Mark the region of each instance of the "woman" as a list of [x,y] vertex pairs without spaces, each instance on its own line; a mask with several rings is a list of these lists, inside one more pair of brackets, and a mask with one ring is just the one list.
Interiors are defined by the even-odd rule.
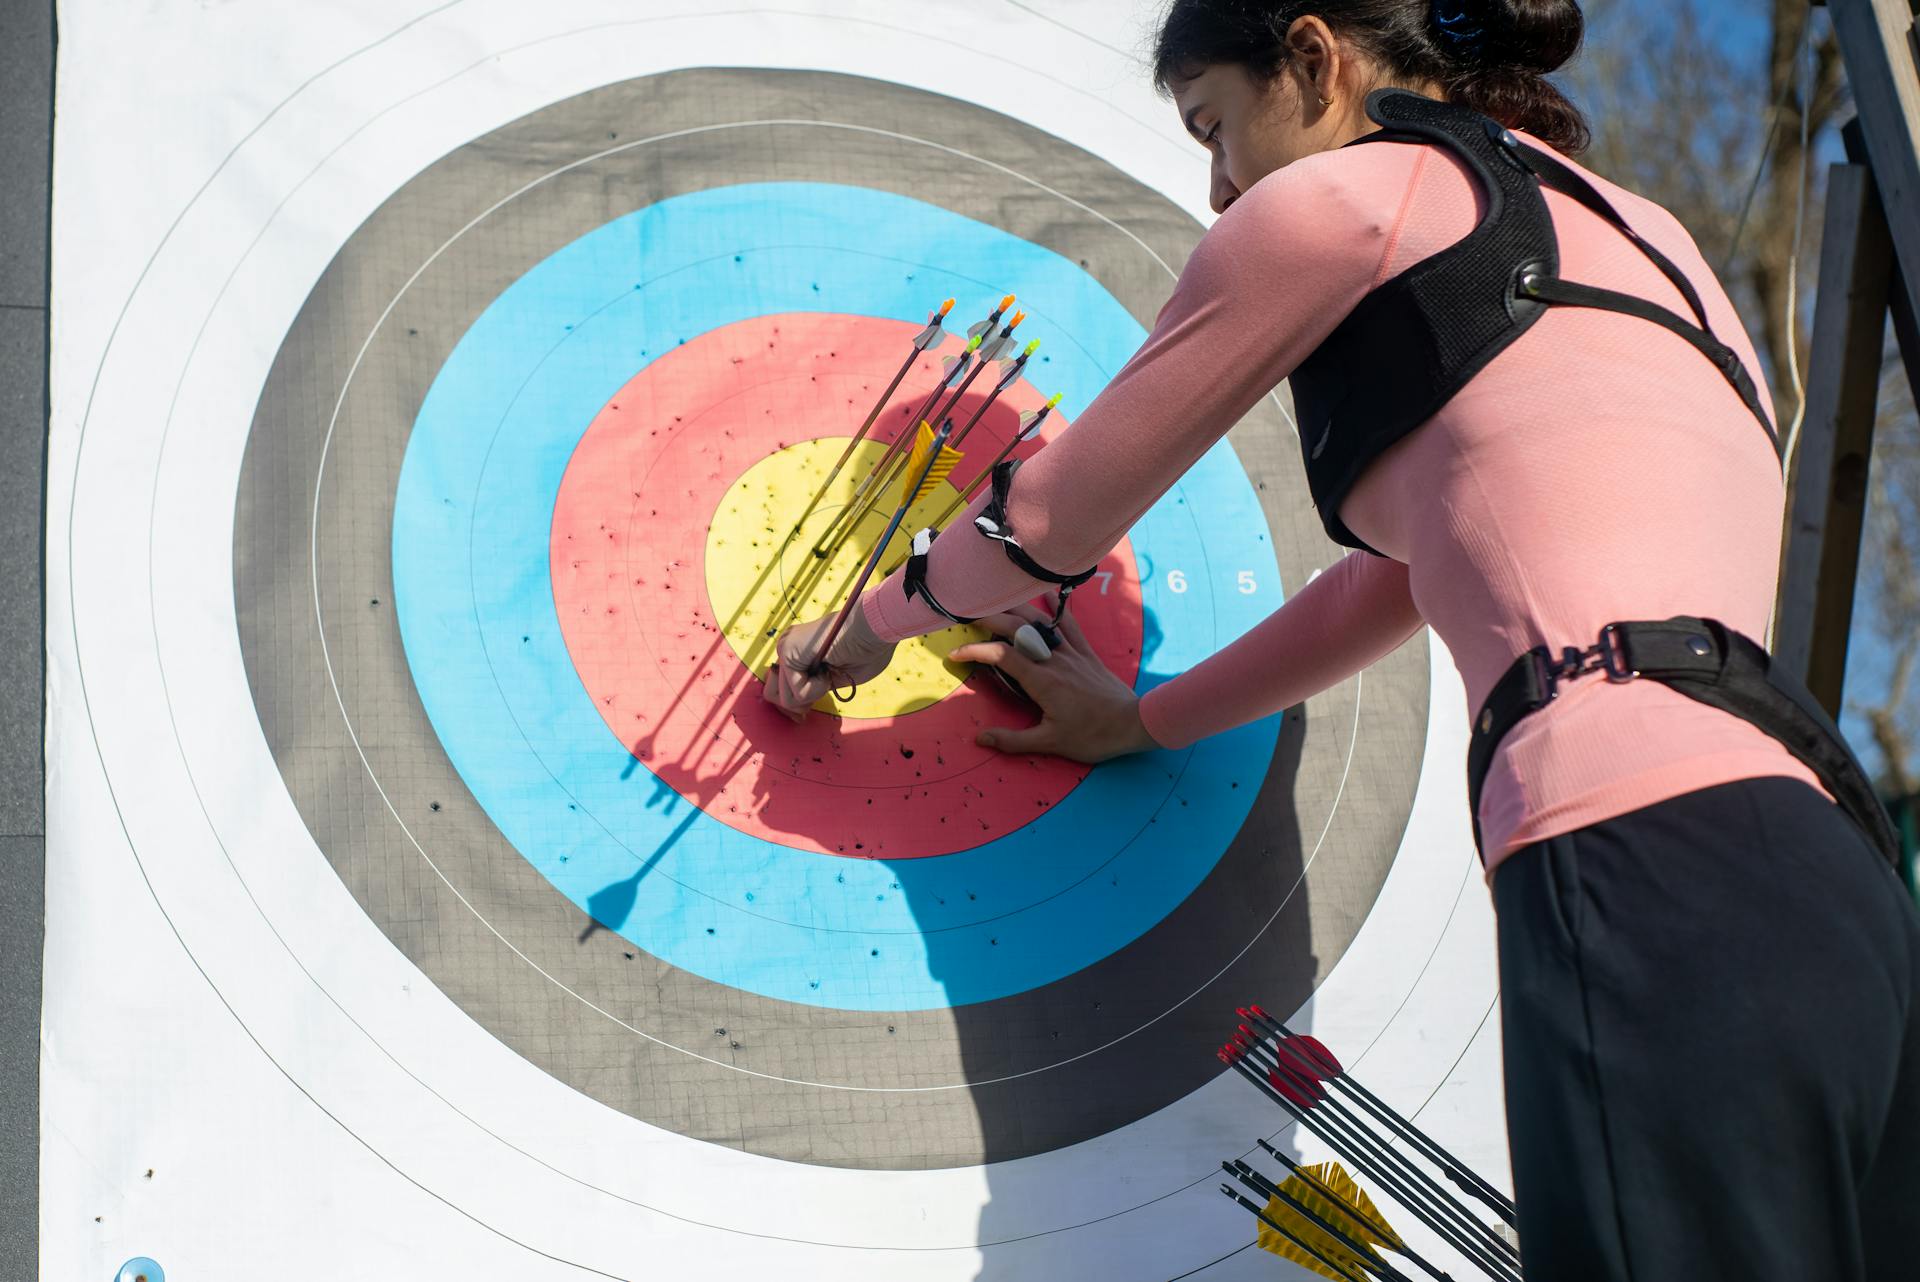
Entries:
[[[954,651],[1018,679],[1044,713],[1036,727],[983,732],[983,744],[1090,761],[1192,741],[1291,706],[1385,655],[1429,623],[1455,658],[1476,715],[1474,817],[1497,906],[1509,1138],[1529,1276],[1556,1279],[1911,1277],[1905,1230],[1920,1208],[1920,922],[1863,833],[1843,747],[1795,756],[1762,717],[1658,675],[1660,647],[1728,666],[1765,630],[1778,562],[1783,496],[1769,404],[1745,372],[1759,367],[1737,316],[1685,231],[1663,210],[1564,161],[1587,137],[1578,112],[1543,79],[1577,49],[1583,20],[1573,0],[1176,0],[1158,38],[1155,75],[1210,158],[1214,225],[1201,240],[1146,343],[1075,424],[1021,467],[991,517],[1025,554],[967,531],[990,501],[984,494],[919,563],[868,592],[819,675],[804,672],[823,620],[786,632],[766,697],[796,718],[829,687],[879,675],[898,641],[976,615],[1003,639],[1042,615],[1025,603],[1054,581],[1093,565],[1193,462],[1280,380],[1292,376],[1309,479],[1330,534],[1356,549],[1233,645],[1139,699],[1093,657],[1069,614],[1044,662],[999,639]],[[1480,324],[1490,336],[1472,351],[1447,351],[1451,336]],[[1493,313],[1466,287],[1496,271]]]

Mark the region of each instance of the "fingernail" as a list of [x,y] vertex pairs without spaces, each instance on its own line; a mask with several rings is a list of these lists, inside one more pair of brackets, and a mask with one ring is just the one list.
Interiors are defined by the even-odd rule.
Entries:
[[977,743],[981,746],[994,746],[996,742],[995,736],[990,732],[982,732],[977,738]]

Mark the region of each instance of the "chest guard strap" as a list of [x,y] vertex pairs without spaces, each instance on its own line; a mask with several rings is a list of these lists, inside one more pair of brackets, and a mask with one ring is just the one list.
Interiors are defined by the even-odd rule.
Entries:
[[[1703,302],[1683,272],[1629,226],[1599,191],[1555,156],[1522,143],[1501,124],[1467,108],[1392,89],[1370,93],[1366,112],[1383,129],[1349,143],[1408,142],[1438,145],[1462,161],[1487,198],[1481,222],[1456,244],[1412,265],[1368,294],[1291,375],[1309,488],[1330,538],[1345,546],[1373,551],[1338,519],[1339,506],[1375,457],[1423,424],[1554,304],[1620,312],[1653,322],[1682,337],[1714,363],[1777,446],[1777,437],[1752,379],[1735,352],[1712,333]],[[1565,194],[1609,222],[1672,282],[1694,315],[1691,321],[1647,299],[1560,279],[1558,242],[1541,185]]]

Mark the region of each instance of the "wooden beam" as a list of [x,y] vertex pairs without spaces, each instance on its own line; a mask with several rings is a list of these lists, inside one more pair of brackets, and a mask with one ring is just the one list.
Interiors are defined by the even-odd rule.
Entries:
[[1912,0],[1828,0],[1827,5],[1846,68],[1849,85],[1864,131],[1870,161],[1890,227],[1911,314],[1920,316],[1920,48]]
[[1806,412],[1799,440],[1774,652],[1835,717],[1839,717],[1867,492],[1867,484],[1894,257],[1888,224],[1876,195],[1873,172],[1861,165],[1836,164],[1830,170],[1820,268],[1806,390]]

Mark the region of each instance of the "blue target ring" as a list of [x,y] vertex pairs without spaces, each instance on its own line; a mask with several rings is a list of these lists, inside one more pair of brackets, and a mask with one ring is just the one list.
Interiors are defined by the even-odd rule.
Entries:
[[[398,620],[414,682],[448,757],[502,834],[570,901],[647,952],[706,979],[782,1001],[859,1011],[936,1009],[1010,996],[1063,978],[1113,953],[1158,923],[1205,878],[1245,821],[1278,738],[1273,717],[1191,747],[1106,763],[1036,821],[972,851],[910,860],[845,860],[785,847],[731,828],[687,804],[610,733],[575,671],[556,617],[549,567],[549,528],[565,467],[587,426],[615,392],[657,356],[724,324],[799,310],[903,319],[945,294],[980,300],[1008,287],[1037,302],[1027,326],[1047,339],[1048,360],[1036,373],[1072,417],[1086,406],[1146,337],[1131,315],[1083,269],[1048,250],[933,205],[867,188],[788,183],[729,186],[673,198],[613,221],[557,251],[499,295],[464,336],[435,379],[412,430],[397,492],[392,544]],[[1203,659],[1262,620],[1282,599],[1277,565],[1254,487],[1222,440],[1131,531],[1148,620],[1163,619],[1135,686],[1142,691]],[[942,932],[937,968],[924,937]],[[926,263],[964,265],[977,279]]]

